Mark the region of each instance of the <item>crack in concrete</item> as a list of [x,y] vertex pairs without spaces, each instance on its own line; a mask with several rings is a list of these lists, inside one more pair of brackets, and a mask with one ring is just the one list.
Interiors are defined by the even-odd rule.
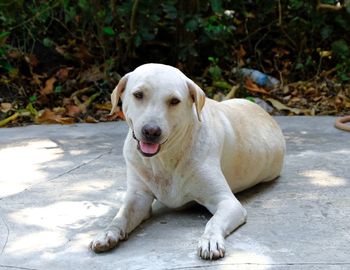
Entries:
[[[90,160],[86,162],[84,162],[71,169],[56,176],[52,178],[47,180],[49,182],[57,179],[78,169],[91,163],[101,158],[105,155],[110,154],[112,153],[113,149],[111,149],[107,151]],[[39,184],[38,182],[36,185]]]
[[0,269],[3,268],[12,269],[27,270],[39,270],[34,268],[20,267],[8,265],[1,265],[0,263]]
[[1,253],[0,254],[3,254],[4,251],[8,242],[10,231],[9,227],[7,223],[2,214],[3,213],[0,213],[0,217],[5,226],[7,231],[6,235],[6,239],[4,244],[1,250]]

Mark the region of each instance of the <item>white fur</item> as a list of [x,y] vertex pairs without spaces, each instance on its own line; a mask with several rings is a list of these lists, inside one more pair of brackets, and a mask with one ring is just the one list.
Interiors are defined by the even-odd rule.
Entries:
[[[130,128],[124,146],[124,154],[127,170],[127,190],[125,200],[118,213],[106,230],[97,236],[91,243],[91,249],[96,252],[102,252],[115,247],[119,240],[125,239],[127,235],[144,220],[150,216],[151,206],[155,199],[170,207],[176,208],[194,200],[205,207],[214,215],[207,224],[198,246],[198,255],[204,259],[215,259],[225,256],[224,238],[246,221],[246,212],[233,193],[246,189],[260,182],[269,181],[278,177],[282,169],[285,150],[285,142],[281,130],[271,116],[257,105],[247,100],[237,99],[219,102],[207,98],[199,87],[176,68],[159,64],[145,64],[122,78],[112,95],[113,112],[120,96],[123,102],[123,110]],[[136,138],[141,138],[141,127],[150,122],[155,123],[162,128],[161,151],[153,157],[144,157],[137,149],[137,142],[133,137],[133,130]],[[136,100],[132,94],[136,91],[143,91],[145,97],[141,100]],[[172,97],[177,97],[181,102],[175,106],[170,106],[168,100]]]

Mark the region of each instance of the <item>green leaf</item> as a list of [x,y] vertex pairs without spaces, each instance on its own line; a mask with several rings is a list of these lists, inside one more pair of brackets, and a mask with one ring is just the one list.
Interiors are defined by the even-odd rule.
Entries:
[[0,39],[7,37],[10,35],[10,32],[1,32],[0,35]]
[[172,20],[177,18],[177,10],[175,6],[173,4],[169,3],[165,3],[161,6],[163,6],[163,9],[165,13],[166,13],[165,18],[169,19],[173,19]]
[[138,34],[137,34],[134,39],[134,43],[136,47],[139,47],[141,45],[142,41],[142,39],[140,35]]
[[72,6],[73,7],[69,7],[65,8],[65,13],[64,11],[65,19],[65,23],[72,21],[73,21],[76,15],[76,8]]
[[211,10],[212,8],[213,12],[218,13],[223,13],[224,9],[222,7],[222,1],[220,0],[212,0],[210,2],[211,6]]
[[46,23],[50,16],[49,6],[50,5],[46,3],[42,3],[39,7],[37,11],[34,13],[36,13],[36,17],[40,22],[45,23]]
[[298,70],[302,70],[304,67],[305,66],[301,63],[300,62],[296,63],[295,69]]
[[105,10],[101,10],[97,12],[97,17],[100,19],[104,19],[106,16],[106,11]]
[[149,41],[154,39],[155,38],[155,34],[150,31],[151,30],[143,29],[145,30],[141,29],[140,32],[140,34],[142,38],[142,40]]
[[5,43],[7,38],[10,34],[10,32],[0,32],[0,46],[4,44]]
[[33,116],[37,116],[38,114],[37,110],[34,108],[32,103],[31,102],[26,106],[26,110],[30,112]]
[[185,25],[185,29],[190,32],[191,32],[195,31],[198,27],[198,20],[194,19],[190,19],[192,20],[187,21]]
[[334,53],[342,58],[344,58],[348,57],[350,53],[348,44],[347,44],[345,40],[341,39],[332,43],[331,46],[332,50]]
[[128,40],[130,36],[125,32],[121,32],[118,36],[120,40],[128,41],[126,40]]
[[254,103],[255,103],[255,101],[254,97],[248,96],[246,97],[245,98],[245,99],[250,101]]
[[208,58],[209,62],[210,62],[215,65],[218,64],[219,60],[219,59],[215,57],[209,56]]
[[30,103],[34,103],[37,99],[37,97],[35,94],[29,97],[29,99]]
[[54,89],[54,93],[58,94],[62,92],[62,86],[60,85],[56,86]]
[[335,18],[335,20],[339,26],[340,25],[344,30],[348,30],[348,23],[346,19],[341,15],[337,15]]
[[221,89],[227,90],[232,88],[232,85],[225,81],[221,80],[219,81],[215,81],[213,82],[213,86]]
[[321,35],[324,40],[330,37],[333,32],[333,27],[328,25],[324,27],[321,30]]
[[290,3],[291,9],[295,9],[293,10],[300,9],[302,6],[303,8],[304,0],[291,0]]
[[222,71],[220,67],[216,65],[212,66],[210,66],[208,70],[208,71],[210,75],[213,79],[214,80],[219,80],[222,76]]
[[90,5],[87,0],[79,0],[78,2],[78,6],[83,10],[88,10],[90,6]]
[[13,71],[14,67],[9,63],[4,61],[0,61],[0,67],[1,67],[7,71],[7,72],[11,72],[12,69]]
[[340,73],[339,76],[342,81],[345,82],[350,80],[350,76],[349,78],[348,74],[344,73]]
[[45,47],[49,47],[49,48],[53,46],[54,44],[53,40],[47,37],[43,39],[43,43]]
[[115,36],[116,34],[112,27],[103,27],[103,29],[102,29],[104,33],[110,36]]
[[312,66],[313,64],[313,60],[311,56],[309,54],[306,59],[305,64],[307,66]]

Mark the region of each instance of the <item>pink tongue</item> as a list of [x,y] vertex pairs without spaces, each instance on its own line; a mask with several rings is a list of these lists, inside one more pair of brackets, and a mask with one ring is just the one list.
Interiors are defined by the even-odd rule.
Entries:
[[159,145],[160,144],[143,143],[145,142],[140,141],[140,148],[143,153],[150,154],[154,154],[158,151]]

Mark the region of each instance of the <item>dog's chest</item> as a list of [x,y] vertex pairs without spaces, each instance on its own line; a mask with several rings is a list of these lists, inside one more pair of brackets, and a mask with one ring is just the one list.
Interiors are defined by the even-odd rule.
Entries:
[[189,201],[184,191],[184,175],[180,173],[178,169],[171,168],[171,166],[167,166],[163,164],[152,164],[148,167],[140,168],[140,174],[143,180],[149,188],[153,193],[157,200],[169,207],[175,208],[181,206]]

